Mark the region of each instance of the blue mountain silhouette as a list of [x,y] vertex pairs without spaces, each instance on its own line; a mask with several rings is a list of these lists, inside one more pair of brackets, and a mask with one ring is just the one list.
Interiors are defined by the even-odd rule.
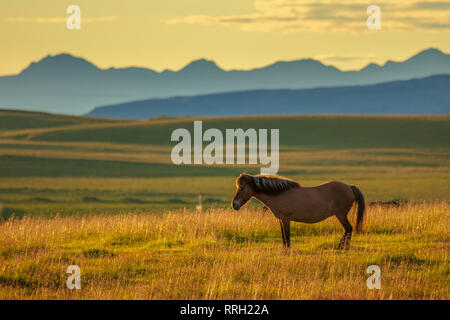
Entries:
[[370,64],[358,71],[343,71],[312,59],[305,59],[293,61],[280,61],[265,67],[248,70],[224,70],[217,66],[215,62],[204,59],[194,61],[178,71],[167,70],[159,72],[150,69],[134,67],[101,69],[84,59],[65,53],[46,57],[37,62],[32,63],[20,73],[16,75],[0,77],[0,108],[19,109],[74,114],[83,114],[97,106],[121,103],[144,99],[199,95],[260,89],[302,89],[373,84],[390,81],[425,77],[440,74],[450,74],[450,56],[437,49],[427,49],[402,62],[389,61],[382,65]]
[[162,116],[223,116],[246,115],[295,114],[450,114],[450,75],[438,75],[419,79],[405,80],[389,82],[372,85],[307,89],[294,90],[290,89],[276,90],[259,90],[214,94],[186,97],[179,97],[138,101],[96,108],[86,115],[106,118],[143,119]]

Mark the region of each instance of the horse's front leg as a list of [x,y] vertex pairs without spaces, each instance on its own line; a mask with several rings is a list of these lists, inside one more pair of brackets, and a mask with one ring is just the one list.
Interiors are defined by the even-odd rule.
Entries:
[[283,245],[285,248],[289,248],[290,246],[290,221],[285,219],[280,219],[281,235],[282,235]]

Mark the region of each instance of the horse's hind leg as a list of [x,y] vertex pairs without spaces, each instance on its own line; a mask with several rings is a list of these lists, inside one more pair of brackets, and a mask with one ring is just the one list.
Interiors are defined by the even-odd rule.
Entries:
[[280,219],[279,222],[280,220],[281,233],[284,247],[289,248],[290,246],[290,221],[288,220],[284,220]]
[[350,244],[352,232],[353,228],[348,220],[346,213],[345,215],[336,215],[336,216],[344,228],[345,232],[339,243],[338,248],[339,249],[348,249],[350,248]]

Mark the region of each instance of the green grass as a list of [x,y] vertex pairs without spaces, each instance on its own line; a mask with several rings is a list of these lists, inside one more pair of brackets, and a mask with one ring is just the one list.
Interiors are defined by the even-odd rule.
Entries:
[[154,163],[150,164],[144,163],[136,163],[124,161],[80,160],[82,159],[60,159],[37,157],[7,156],[0,156],[0,161],[2,165],[0,169],[0,176],[5,177],[81,177],[104,178],[130,177],[134,178],[165,177],[173,177],[186,176],[190,177],[201,176],[219,176],[230,175],[237,176],[243,169],[243,167],[223,167],[219,169],[207,166],[197,166],[191,165],[181,166],[177,166],[169,164]]
[[[450,281],[448,259],[448,224],[450,208],[446,202],[420,205],[406,205],[394,208],[370,206],[367,212],[365,233],[353,236],[350,250],[335,250],[343,231],[336,219],[332,218],[318,224],[292,223],[292,248],[288,251],[283,249],[277,221],[270,213],[259,210],[242,210],[237,213],[229,210],[213,209],[201,213],[187,210],[170,211],[159,215],[135,212],[119,215],[72,216],[68,217],[11,219],[0,224],[0,299],[448,299]],[[65,287],[67,266],[77,264],[81,270],[81,290],[70,291]],[[366,287],[367,267],[374,264],[381,268],[381,290],[370,290]]]
[[[198,166],[190,165],[175,166],[171,163],[170,152],[174,143],[170,142],[171,131],[182,126],[192,130],[193,118],[159,119],[139,121],[118,121],[14,111],[1,111],[0,116],[0,200],[8,208],[8,215],[15,211],[17,215],[93,214],[103,212],[118,213],[135,210],[149,210],[153,212],[167,208],[194,208],[197,203],[197,194],[202,193],[206,206],[227,207],[234,192],[234,179],[243,171],[258,173],[259,167],[244,165]],[[228,128],[280,128],[280,174],[300,181],[303,185],[312,186],[331,180],[337,180],[360,187],[368,201],[400,199],[416,202],[442,200],[450,202],[450,116],[266,116],[252,117],[204,118],[204,129],[215,127],[224,130]]]
[[59,115],[40,112],[32,112],[8,110],[0,110],[0,131],[19,129],[46,128],[91,123],[101,123],[112,122],[112,120],[100,119],[75,116]]
[[[449,138],[450,132],[449,126],[450,117],[446,116],[424,117],[412,116],[273,116],[267,117],[203,118],[203,129],[217,128],[225,132],[225,128],[280,128],[280,146],[306,147],[316,149],[369,148],[404,148],[433,147],[450,148]],[[142,122],[148,125],[134,125],[119,127],[102,127],[73,130],[54,130],[35,135],[30,139],[40,141],[88,141],[141,144],[160,145],[171,145],[170,138],[171,132],[177,128],[187,128],[193,133],[193,118],[187,118],[162,121],[160,120]]]
[[[235,191],[235,179],[242,170],[259,173],[257,166],[175,166],[170,161],[171,131],[180,127],[192,128],[193,118],[135,121],[113,121],[25,112],[0,111],[0,217],[0,252],[0,299],[448,299],[450,283],[448,261],[450,182],[450,116],[375,116],[314,116],[215,118],[204,118],[204,128],[280,128],[280,173],[311,187],[331,179],[357,185],[368,201],[407,200],[406,204],[396,207],[368,205],[365,234],[353,236],[350,251],[340,251],[335,249],[343,230],[334,217],[315,225],[292,223],[292,248],[288,251],[282,250],[278,223],[272,214],[258,209],[261,205],[253,200],[246,209],[237,212],[230,210],[229,203]],[[65,288],[66,270],[70,264],[80,265],[82,274],[82,289],[73,293]],[[368,290],[366,268],[374,263],[382,269],[382,290]],[[199,193],[203,195],[204,209],[201,213],[195,210]]]

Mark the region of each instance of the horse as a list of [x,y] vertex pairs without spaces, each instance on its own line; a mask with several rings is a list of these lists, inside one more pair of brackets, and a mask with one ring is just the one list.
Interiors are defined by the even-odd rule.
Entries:
[[304,187],[290,179],[276,175],[251,175],[243,172],[236,180],[236,192],[232,201],[232,208],[239,211],[253,196],[271,210],[280,223],[283,247],[290,248],[290,222],[317,223],[335,215],[344,228],[344,234],[339,243],[337,249],[349,249],[353,228],[349,221],[347,215],[355,202],[357,206],[355,229],[357,233],[361,233],[365,212],[365,202],[361,191],[355,186],[336,181],[332,181],[313,187]]

